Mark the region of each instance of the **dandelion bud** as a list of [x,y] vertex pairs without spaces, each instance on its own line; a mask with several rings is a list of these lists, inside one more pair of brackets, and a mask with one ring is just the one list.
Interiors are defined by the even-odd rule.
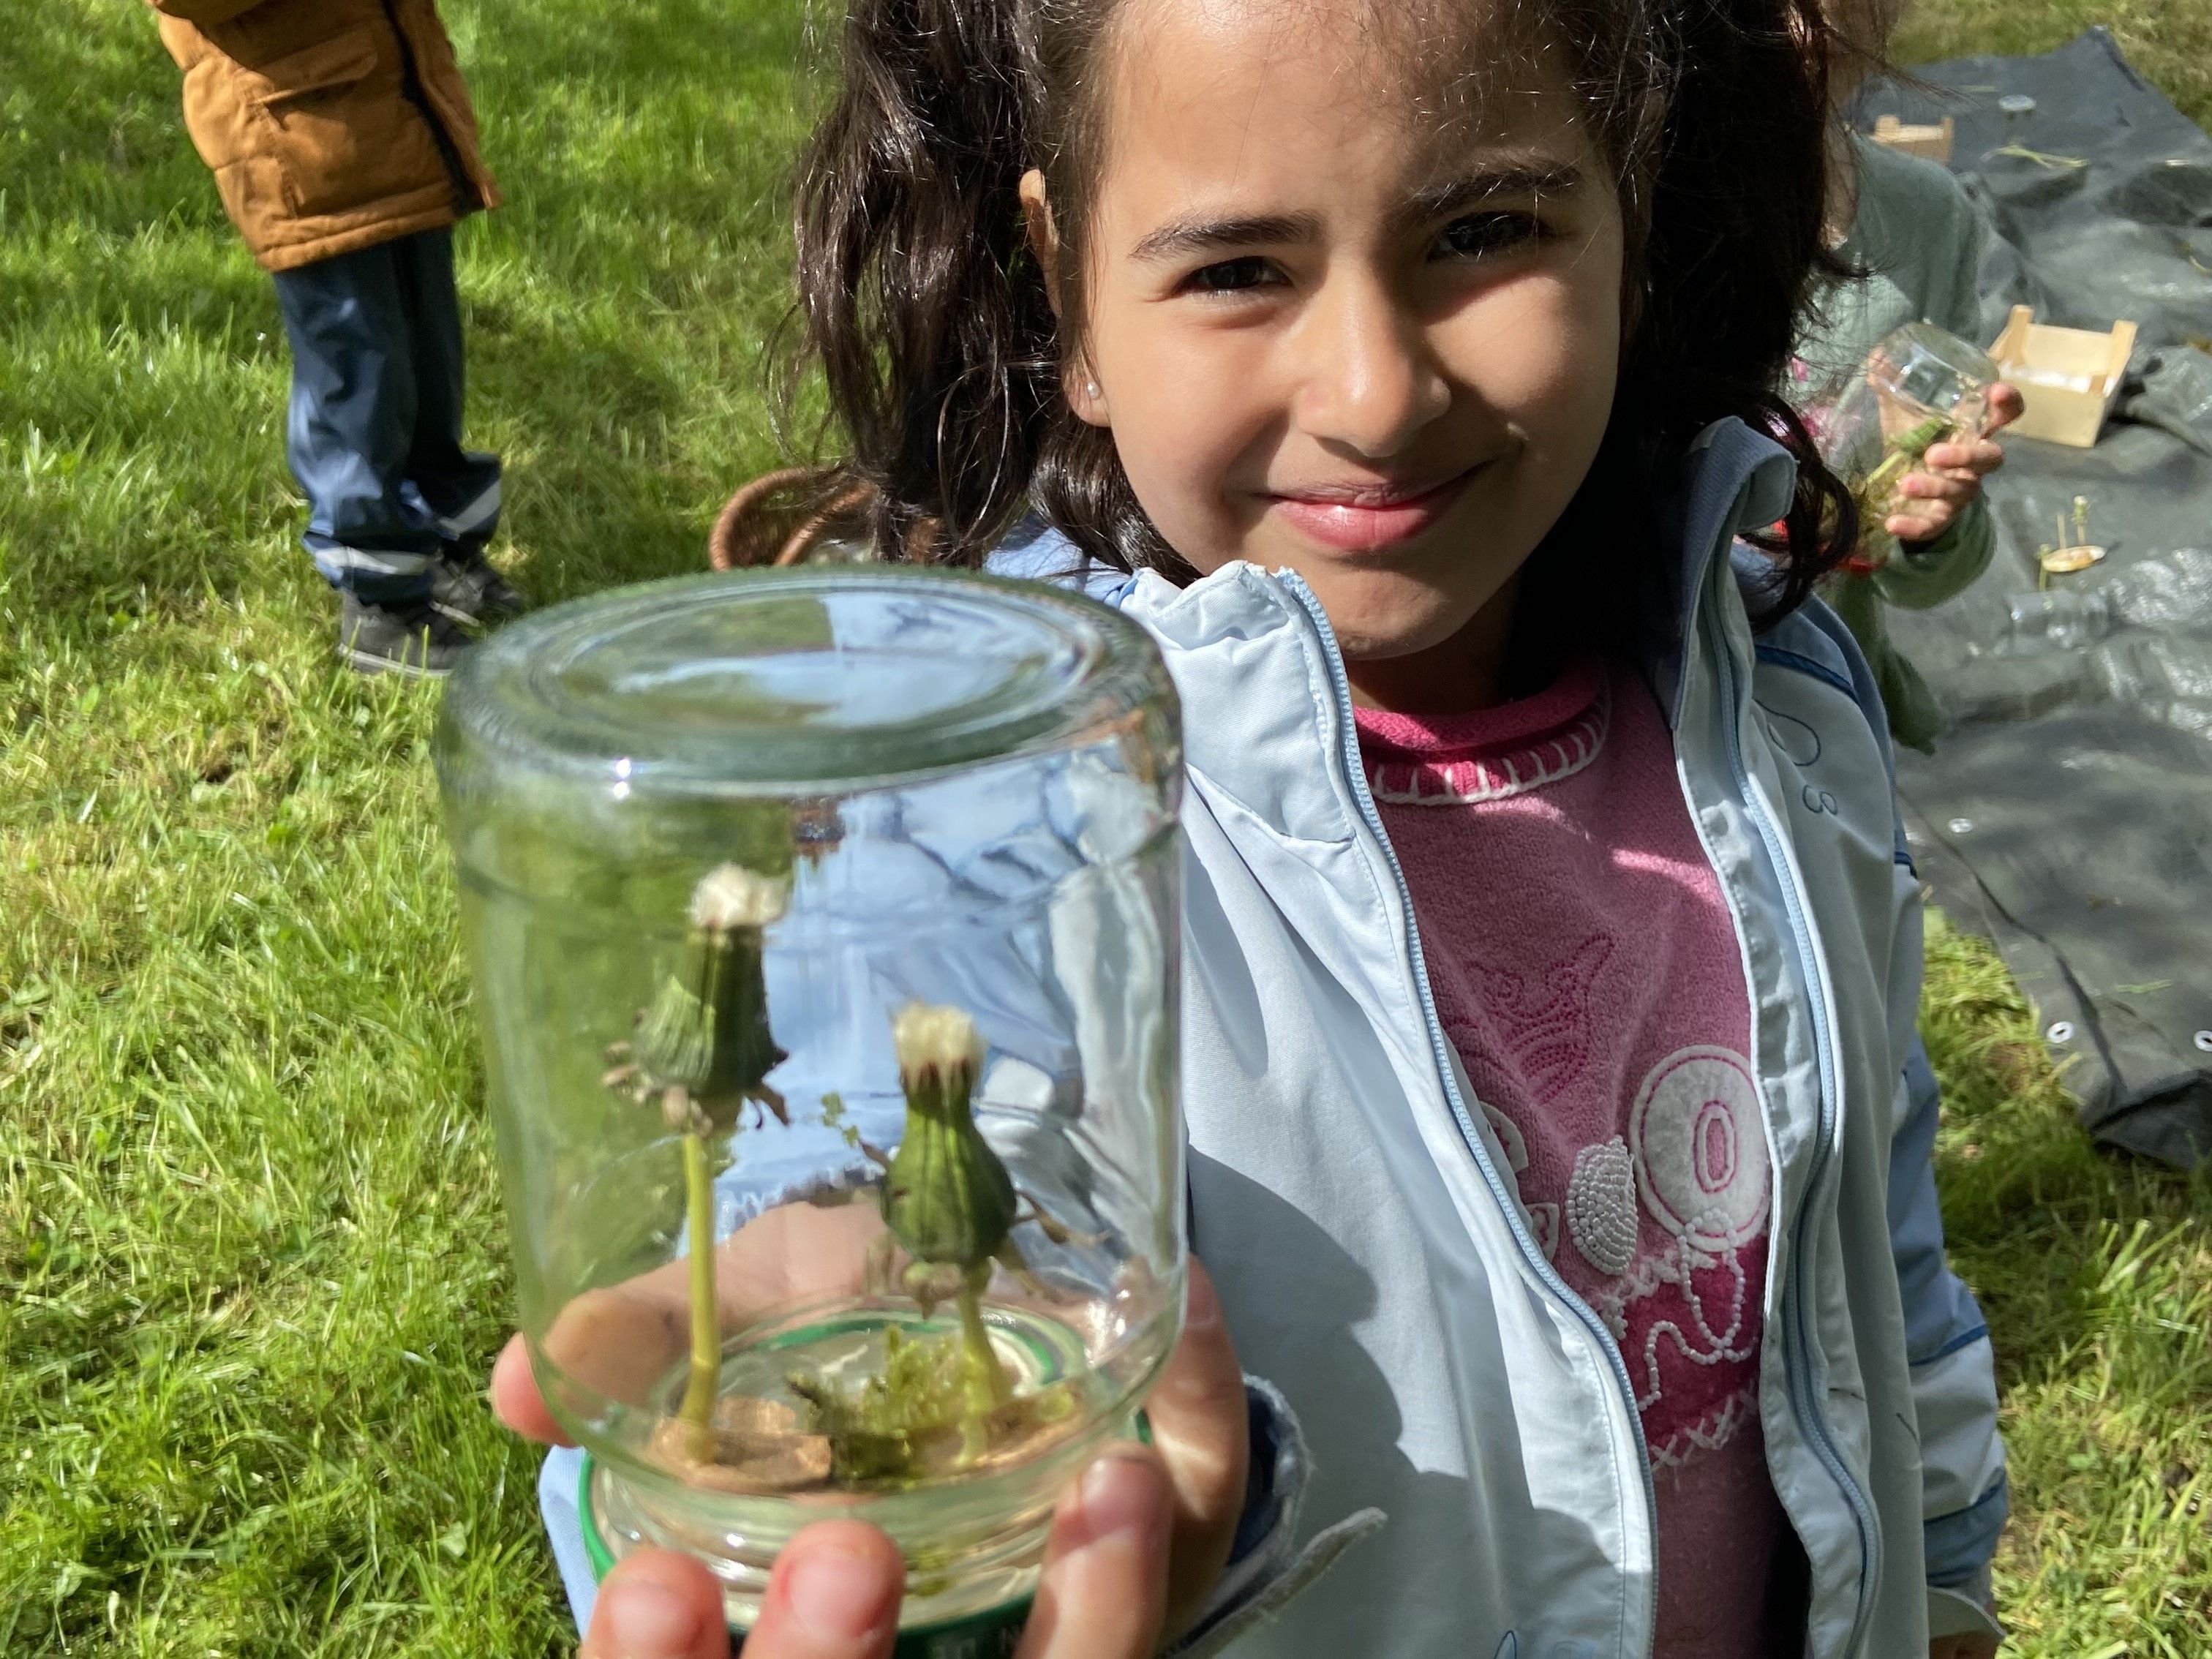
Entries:
[[729,863],[710,872],[694,889],[689,915],[693,929],[684,954],[641,1019],[634,1048],[641,1086],[648,1091],[679,1088],[688,1095],[695,1123],[726,1127],[744,1099],[763,1097],[765,1077],[786,1055],[769,1034],[761,929],[784,914],[785,884]]
[[727,933],[740,928],[762,928],[781,918],[785,911],[788,890],[785,882],[759,874],[735,863],[725,863],[709,872],[695,887],[690,904],[690,920],[695,927],[713,933]]
[[983,1047],[969,1015],[957,1007],[908,1004],[894,1019],[893,1036],[908,1106],[903,1137],[887,1171],[880,1200],[886,1222],[901,1245],[919,1262],[969,1267],[988,1261],[1007,1239],[1018,1206],[1011,1176],[972,1121],[971,1098],[979,1078]]
[[917,1001],[905,1006],[894,1018],[893,1040],[904,1091],[919,1109],[929,1110],[928,1101],[956,1102],[963,1114],[980,1073],[984,1046],[969,1015],[958,1006],[927,1005]]

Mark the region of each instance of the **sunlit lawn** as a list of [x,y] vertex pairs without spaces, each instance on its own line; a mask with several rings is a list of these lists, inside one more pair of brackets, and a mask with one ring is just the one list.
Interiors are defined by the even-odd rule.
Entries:
[[[532,1454],[507,1442],[480,1403],[482,1373],[508,1323],[501,1223],[425,747],[436,693],[333,668],[331,601],[295,544],[297,505],[279,453],[286,360],[269,286],[235,242],[176,120],[177,81],[141,8],[109,0],[47,0],[0,27],[0,1653],[496,1656],[555,1650],[570,1639],[535,1518]],[[501,8],[447,7],[512,205],[460,234],[476,439],[509,461],[507,562],[540,599],[695,568],[721,496],[778,453],[760,391],[760,343],[782,307],[781,173],[793,136],[799,9],[763,0],[563,1]],[[2206,1185],[2094,1154],[2081,1139],[2001,972],[1969,942],[1940,934],[1932,956],[1930,1039],[1954,1091],[1942,1171],[1958,1261],[1987,1302],[2002,1363],[2018,1515],[1999,1578],[2025,1652],[2057,1656],[2212,1652],[2212,1559],[2200,1505],[2212,1476],[2212,1239]],[[2206,9],[2131,11],[2122,38],[2202,118],[2212,96]],[[1986,24],[2012,47],[2054,44],[2088,15],[1953,0],[1911,24],[1911,42],[1949,48]]]

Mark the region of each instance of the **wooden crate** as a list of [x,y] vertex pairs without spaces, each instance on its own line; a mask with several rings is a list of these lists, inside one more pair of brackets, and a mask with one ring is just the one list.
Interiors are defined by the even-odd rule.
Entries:
[[1948,167],[1952,157],[1955,131],[1954,118],[1946,116],[1935,124],[1907,124],[1893,114],[1884,114],[1877,118],[1872,137],[1875,142],[1891,149],[1928,159]]
[[2035,324],[2032,307],[2015,305],[1990,353],[2004,379],[2021,392],[2026,412],[2004,434],[2026,436],[2079,447],[2093,447],[2124,378],[2136,334],[2135,322],[2118,321],[2108,333]]

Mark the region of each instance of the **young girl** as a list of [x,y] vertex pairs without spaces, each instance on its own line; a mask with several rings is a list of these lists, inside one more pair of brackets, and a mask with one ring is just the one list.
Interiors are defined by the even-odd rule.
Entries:
[[[1240,1655],[1840,1656],[1993,1651],[1992,1638],[1933,1642],[1924,1564],[1984,1564],[2004,1505],[1986,1342],[1942,1262],[1929,1160],[1933,1092],[1907,1086],[1921,960],[1918,889],[1897,830],[1880,703],[1847,631],[1807,596],[1850,532],[1844,495],[1773,394],[1824,240],[1822,23],[1810,0],[1555,0],[1522,8],[1358,0],[854,0],[842,92],[817,137],[799,194],[801,312],[860,477],[876,487],[880,551],[1082,583],[1153,630],[1182,695],[1189,781],[1182,1024],[1193,1227],[1243,1365],[1280,1388],[1312,1451],[1300,1526],[1326,1540],[1365,1510],[1387,1517]],[[1216,1641],[1291,1585],[1246,1535],[1200,1631]],[[1296,1509],[1271,1484],[1299,1460],[1255,1455],[1244,1534]],[[1024,1651],[1110,1652],[1061,1604]]]

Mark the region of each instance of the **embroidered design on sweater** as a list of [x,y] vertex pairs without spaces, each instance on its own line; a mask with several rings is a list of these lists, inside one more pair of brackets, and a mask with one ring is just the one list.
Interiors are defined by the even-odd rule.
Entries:
[[1621,1138],[1616,1135],[1601,1145],[1585,1146],[1578,1152],[1568,1187],[1565,1208],[1569,1233],[1578,1252],[1599,1272],[1617,1279],[1634,1261],[1638,1239],[1637,1182],[1632,1156]]
[[[1755,1414],[1756,1383],[1743,1370],[1756,1364],[1759,1334],[1752,1272],[1763,1267],[1771,1185],[1758,1090],[1746,1059],[1725,1048],[1701,1045],[1678,1049],[1650,1068],[1629,1111],[1627,1146],[1643,1209],[1668,1237],[1665,1247],[1644,1249],[1617,1285],[1595,1301],[1631,1366],[1655,1464],[1678,1464],[1697,1450],[1717,1449]],[[1687,1389],[1688,1397],[1670,1402],[1669,1369],[1686,1364],[1692,1370],[1673,1372],[1674,1390]],[[1702,1372],[1725,1391],[1716,1396],[1710,1384],[1692,1382]]]
[[[1586,938],[1568,957],[1547,966],[1539,980],[1512,970],[1468,962],[1498,1042],[1506,1050],[1500,1069],[1524,1081],[1538,1103],[1549,1105],[1577,1080],[1589,1059],[1591,993],[1614,951],[1613,941],[1601,933]],[[1489,1054],[1488,1033],[1473,1023],[1452,1022],[1446,1032],[1463,1055],[1481,1052],[1496,1066],[1500,1057]]]
[[1595,759],[1604,744],[1610,720],[1610,687],[1602,683],[1590,708],[1555,736],[1506,753],[1447,759],[1383,758],[1369,763],[1369,787],[1376,802],[1389,805],[1451,806],[1498,800],[1542,787],[1582,771]]
[[1745,1425],[1757,1420],[1756,1385],[1748,1385],[1730,1395],[1703,1419],[1683,1426],[1662,1441],[1648,1441],[1649,1462],[1653,1468],[1679,1468],[1689,1463],[1698,1453],[1718,1450],[1726,1445]]
[[1561,1206],[1555,1202],[1541,1202],[1525,1206],[1533,1236],[1547,1261],[1556,1261],[1559,1244]]
[[[1737,1252],[1732,1249],[1715,1257],[1698,1255],[1685,1237],[1676,1241],[1680,1257],[1674,1278],[1695,1334],[1686,1333],[1679,1322],[1670,1318],[1655,1319],[1643,1334],[1642,1358],[1644,1375],[1638,1404],[1640,1410],[1658,1403],[1664,1393],[1660,1363],[1662,1347],[1696,1366],[1710,1367],[1747,1362],[1757,1350],[1747,1330],[1747,1278]],[[1695,1277],[1700,1269],[1721,1269],[1728,1282],[1729,1301],[1724,1321],[1713,1320]]]
[[1763,1230],[1768,1206],[1768,1166],[1758,1090],[1745,1059],[1723,1048],[1700,1046],[1680,1049],[1656,1065],[1644,1081],[1629,1115],[1629,1140],[1644,1200],[1653,1218],[1691,1249],[1707,1255],[1730,1251]]
[[1486,1101],[1480,1102],[1486,1123],[1498,1139],[1510,1171],[1516,1176],[1526,1171],[1529,1164],[1529,1158],[1525,1139],[1519,1128],[1510,1117]]

